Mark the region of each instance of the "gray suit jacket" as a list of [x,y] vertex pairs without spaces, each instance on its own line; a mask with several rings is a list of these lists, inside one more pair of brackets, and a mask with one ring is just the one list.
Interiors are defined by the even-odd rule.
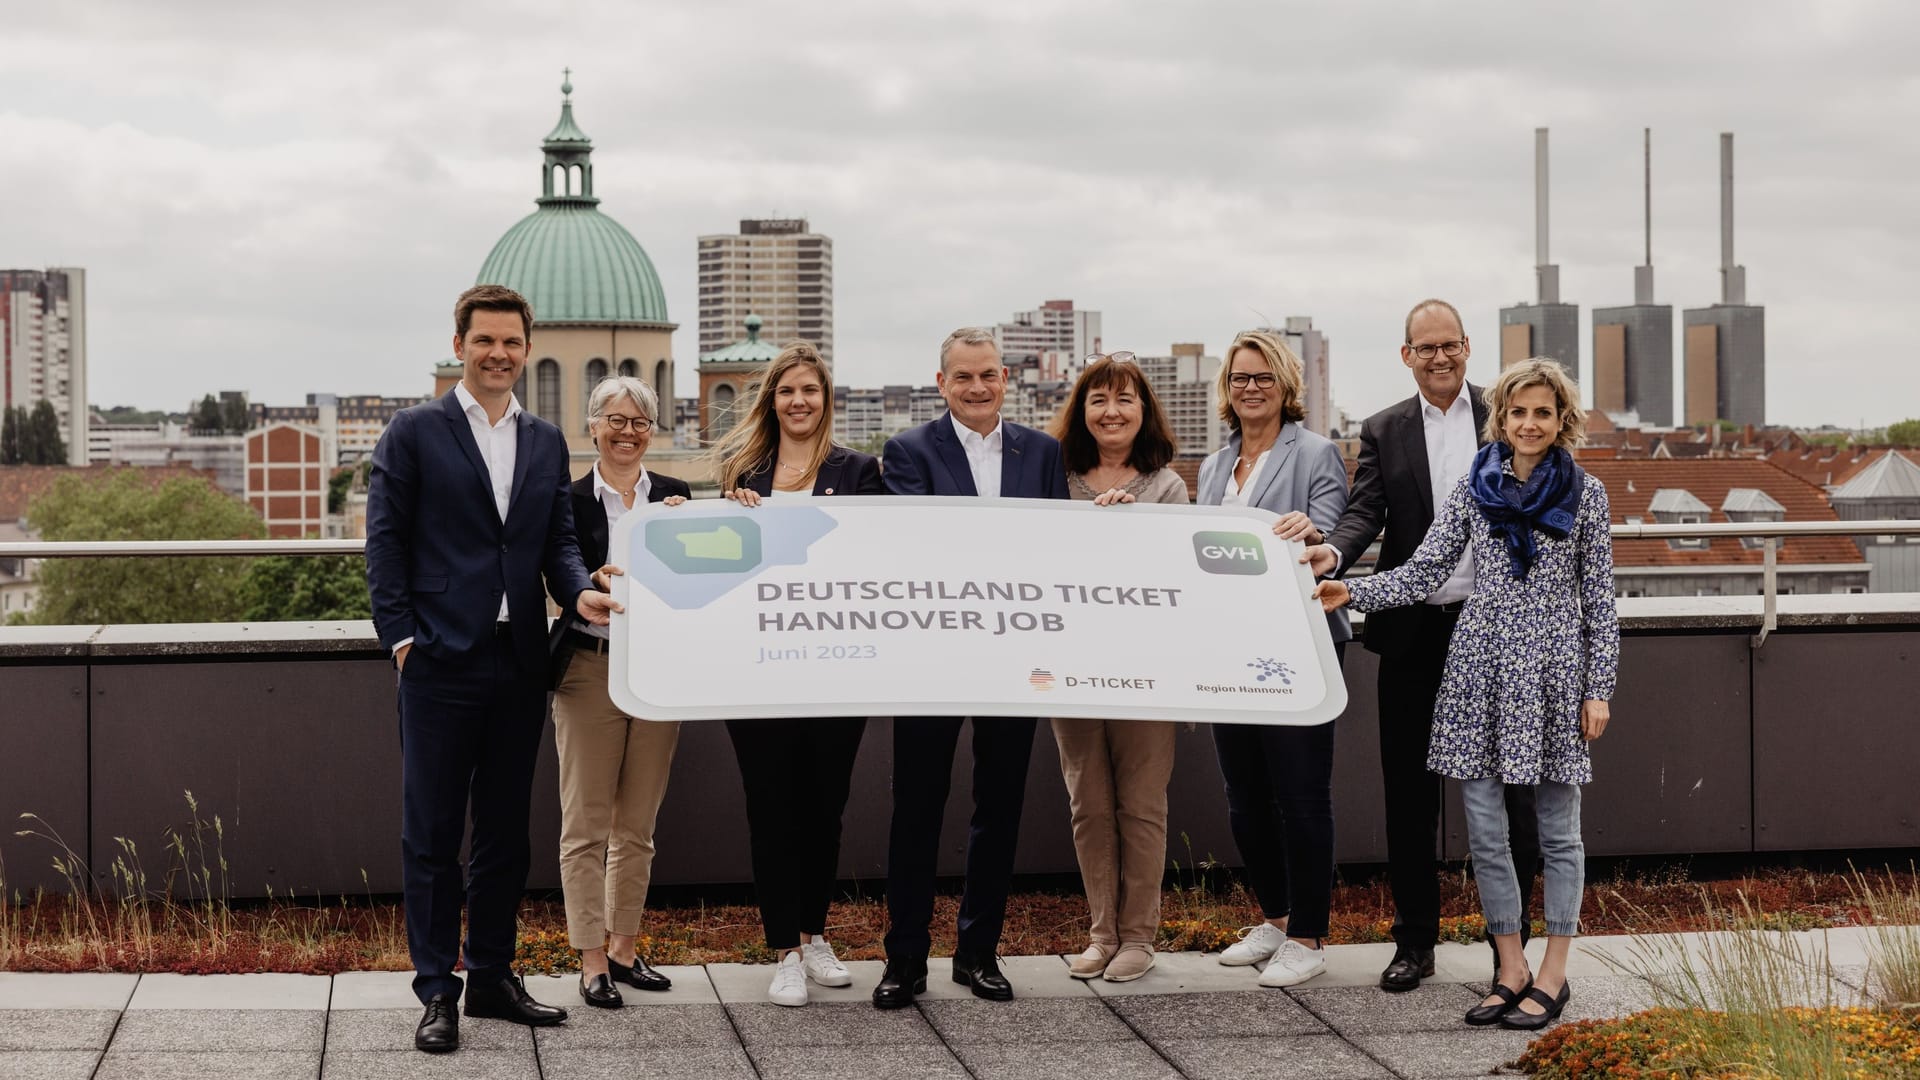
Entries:
[[[1295,510],[1304,511],[1322,533],[1330,533],[1347,507],[1347,473],[1338,448],[1330,440],[1301,428],[1296,422],[1285,422],[1260,475],[1254,479],[1254,487],[1244,502],[1280,515]],[[1198,506],[1219,506],[1241,450],[1241,438],[1236,432],[1225,447],[1203,461],[1198,478]],[[1333,641],[1340,642],[1352,639],[1347,613],[1344,609],[1327,616]]]

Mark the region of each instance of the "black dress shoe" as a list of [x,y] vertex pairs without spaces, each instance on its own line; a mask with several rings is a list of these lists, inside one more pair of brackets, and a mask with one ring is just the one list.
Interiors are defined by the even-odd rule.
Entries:
[[669,978],[650,966],[644,957],[637,955],[632,966],[622,964],[609,958],[609,967],[612,980],[645,991],[667,991],[673,986]]
[[1526,986],[1517,991],[1496,981],[1491,986],[1490,995],[1500,999],[1498,1004],[1482,1004],[1467,1011],[1463,1021],[1470,1026],[1489,1026],[1500,1022],[1531,989],[1531,979]]
[[458,994],[444,993],[432,997],[426,1004],[424,1014],[416,1030],[416,1049],[430,1053],[443,1053],[457,1050],[459,1045],[458,1024]]
[[1570,982],[1563,985],[1557,996],[1551,998],[1542,990],[1530,987],[1522,997],[1544,1007],[1545,1011],[1538,1014],[1530,1013],[1516,1006],[1505,1013],[1500,1019],[1501,1025],[1507,1029],[1530,1031],[1542,1029],[1559,1017],[1570,998]]
[[579,986],[580,995],[587,1005],[599,1008],[621,1008],[625,1003],[607,974],[602,974],[588,978],[583,972]]
[[888,959],[884,972],[872,995],[874,1006],[882,1010],[904,1008],[913,1004],[914,996],[926,992],[927,965],[925,960],[898,960]]
[[979,958],[956,952],[952,965],[952,977],[954,982],[970,986],[974,997],[995,1001],[1011,1001],[1014,997],[1011,985],[998,969],[995,956],[989,955]]
[[469,979],[465,996],[465,1015],[478,1018],[495,1018],[531,1026],[549,1026],[561,1023],[567,1019],[567,1010],[538,1003],[526,991],[519,978],[509,975],[486,985]]
[[1391,992],[1404,992],[1416,989],[1423,978],[1433,977],[1435,973],[1434,949],[1400,945],[1389,965],[1383,971],[1380,978],[1380,987]]

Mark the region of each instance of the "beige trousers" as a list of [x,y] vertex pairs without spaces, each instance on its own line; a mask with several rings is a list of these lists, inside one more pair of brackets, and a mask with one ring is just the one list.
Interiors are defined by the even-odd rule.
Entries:
[[561,809],[560,868],[570,943],[576,949],[604,948],[608,933],[638,936],[655,852],[653,835],[679,733],[679,723],[632,719],[615,707],[608,694],[608,656],[578,649],[553,697],[553,711],[557,742]]
[[1167,789],[1174,763],[1176,725],[1169,722],[1054,718],[1052,722],[1063,773],[1070,797],[1072,834],[1091,914],[1091,940],[1112,947],[1155,942],[1159,925],[1162,880],[1166,861]]

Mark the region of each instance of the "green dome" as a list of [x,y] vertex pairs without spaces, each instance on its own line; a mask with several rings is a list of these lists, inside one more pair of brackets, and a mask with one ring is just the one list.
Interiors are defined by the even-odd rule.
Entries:
[[496,244],[480,270],[476,284],[501,284],[519,292],[531,302],[537,323],[664,324],[669,322],[662,284],[647,253],[622,225],[584,200],[543,200],[538,210],[513,226]]
[[599,211],[593,192],[592,144],[572,118],[570,70],[564,84],[561,120],[543,143],[542,192],[536,212],[521,220],[498,241],[479,272],[476,284],[502,284],[524,295],[532,305],[536,324],[644,325],[670,327],[662,286],[651,260],[633,236],[615,220]]

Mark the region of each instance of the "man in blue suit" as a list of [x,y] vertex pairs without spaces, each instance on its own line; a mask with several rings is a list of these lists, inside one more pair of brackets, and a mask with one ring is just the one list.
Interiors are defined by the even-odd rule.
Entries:
[[[1046,434],[1001,420],[1007,373],[990,329],[965,327],[950,334],[942,346],[936,384],[950,411],[932,422],[892,437],[883,448],[883,479],[893,494],[1068,499],[1064,462],[1058,442]],[[957,740],[965,717],[896,718],[893,729],[894,769],[888,876],[889,931],[886,936],[887,967],[872,997],[881,1009],[906,1007],[925,989],[939,840]],[[1033,718],[972,718],[973,807],[952,977],[982,999],[1010,1000],[1014,993],[995,962],[1014,860],[1035,722]]]
[[[475,286],[456,302],[454,347],[465,371],[450,394],[396,413],[374,451],[369,487],[366,560],[375,627],[398,669],[403,764],[402,883],[414,990],[426,1008],[416,1034],[416,1048],[432,1053],[457,1049],[461,980],[454,975],[463,907],[467,918],[465,1013],[539,1026],[562,1022],[567,1013],[535,1002],[512,973],[518,907],[530,865],[528,828],[532,779],[545,717],[547,619],[541,579],[557,603],[594,624],[605,624],[618,605],[592,587],[573,534],[569,450],[558,428],[522,410],[512,391],[526,363],[533,312],[524,297],[501,286]],[[463,888],[460,850],[471,807],[471,858]]]

